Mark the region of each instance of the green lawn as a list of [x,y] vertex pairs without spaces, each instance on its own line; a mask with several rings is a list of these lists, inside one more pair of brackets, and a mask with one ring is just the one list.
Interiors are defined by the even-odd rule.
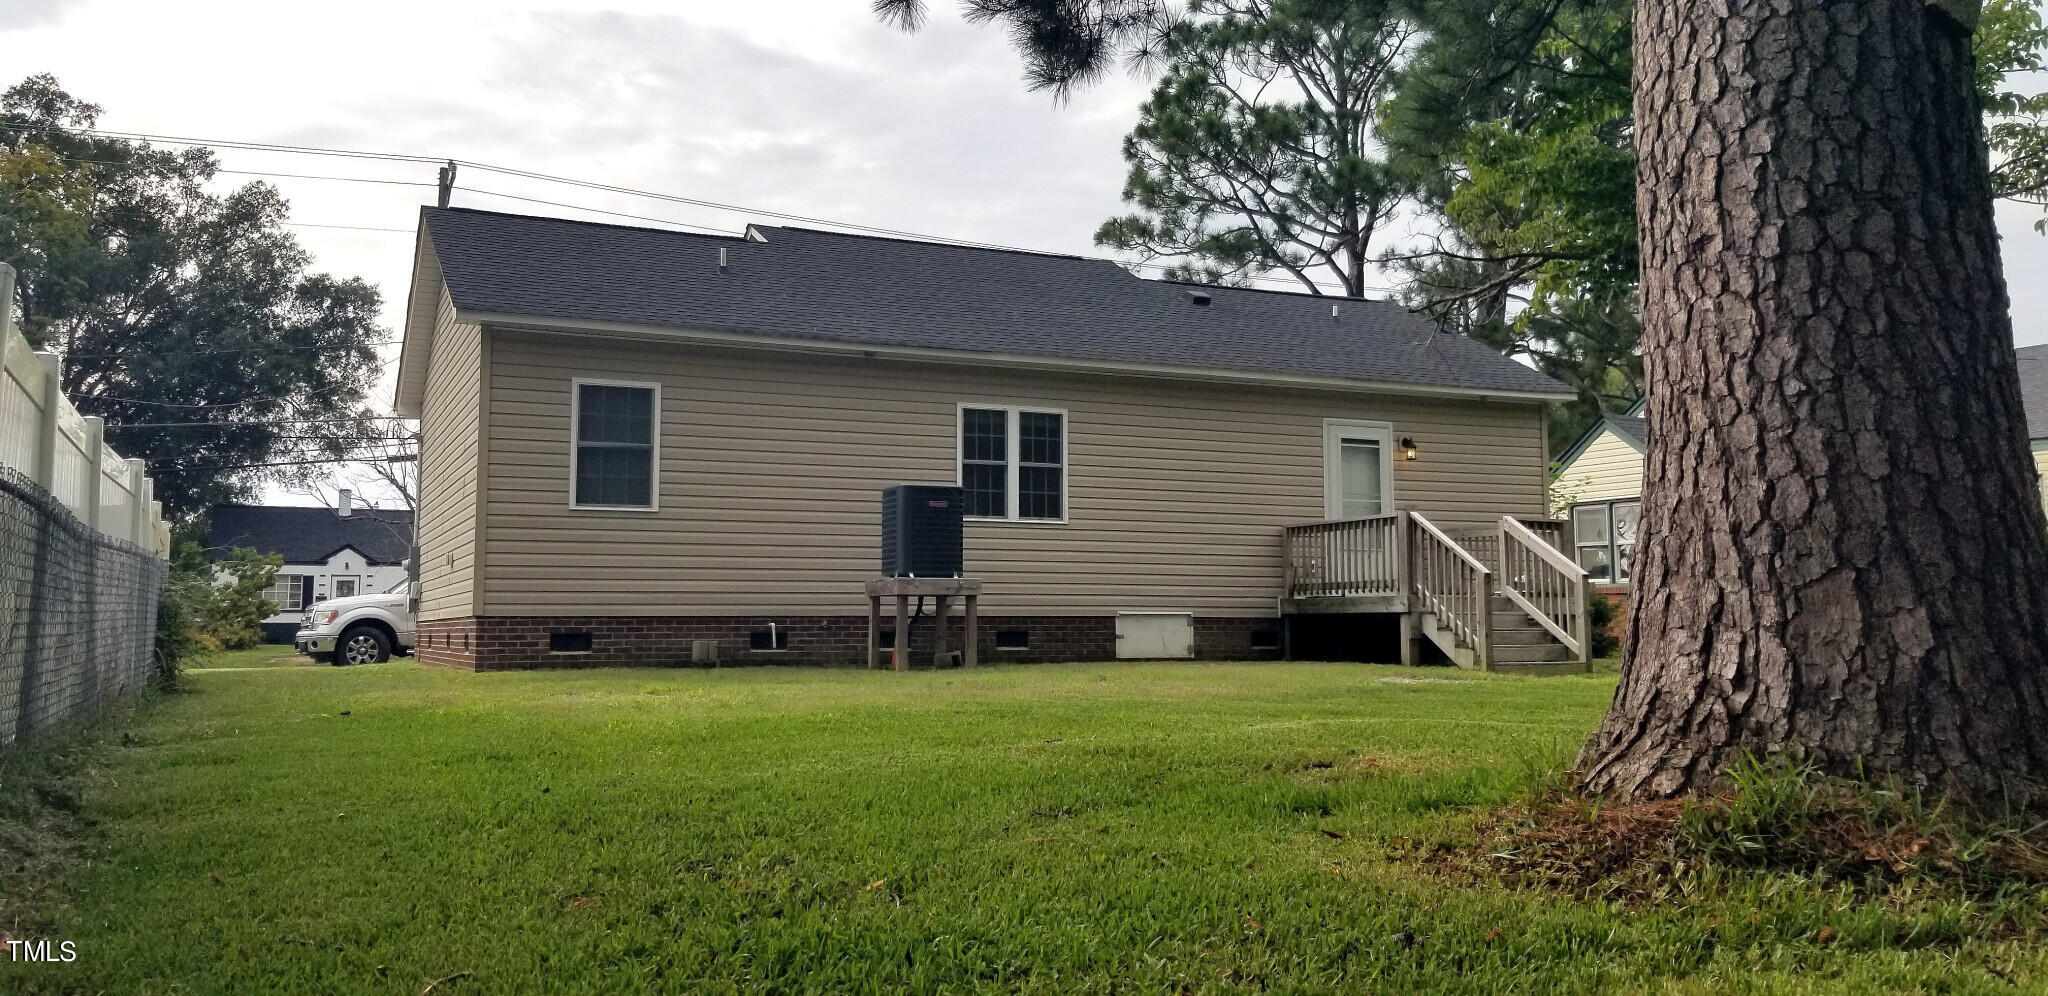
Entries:
[[68,900],[45,912],[48,937],[74,941],[80,958],[69,965],[0,964],[0,991],[417,993],[437,979],[436,993],[965,990],[1104,991],[1242,990],[1476,993],[2018,991],[2048,983],[2043,955],[2013,942],[1942,942],[1940,932],[1865,928],[1886,912],[1791,880],[1763,880],[1692,907],[1627,911],[1439,879],[1395,855],[1406,837],[1454,836],[1477,809],[1507,800],[1584,737],[1611,695],[1612,676],[1520,680],[1356,665],[1077,665],[912,673],[783,669],[454,674],[402,661],[385,665],[201,671],[119,740],[82,803],[104,834],[99,856],[70,879]]
[[314,666],[317,662],[306,656],[299,654],[289,645],[264,644],[247,650],[221,651],[206,655],[189,665],[192,670],[206,670]]

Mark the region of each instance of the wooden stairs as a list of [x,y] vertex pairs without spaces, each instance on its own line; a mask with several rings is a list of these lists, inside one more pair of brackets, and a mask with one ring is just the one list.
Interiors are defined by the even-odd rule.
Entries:
[[1433,613],[1418,613],[1416,624],[1418,634],[1428,640],[1460,668],[1500,673],[1544,676],[1588,672],[1588,664],[1506,595],[1493,595],[1491,599],[1492,654],[1490,660],[1453,629],[1442,625]]
[[1528,675],[1584,673],[1591,669],[1587,574],[1565,553],[1561,522],[1527,522],[1503,515],[1492,530],[1451,537],[1420,513],[1398,512],[1391,515],[1308,524],[1286,529],[1287,594],[1282,598],[1282,614],[1398,613],[1403,621],[1403,661],[1413,663],[1416,642],[1427,639],[1460,668]]

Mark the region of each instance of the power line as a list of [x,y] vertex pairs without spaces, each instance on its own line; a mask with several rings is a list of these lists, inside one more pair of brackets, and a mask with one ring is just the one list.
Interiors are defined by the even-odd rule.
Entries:
[[[342,343],[290,346],[273,346],[200,350],[179,350],[180,355],[220,355],[280,351],[300,351],[353,348],[356,344]],[[117,351],[117,353],[66,353],[61,355],[69,359],[92,359],[121,358],[131,354]],[[368,347],[378,347],[398,344],[403,340],[381,340],[359,344]]]
[[464,192],[570,209],[694,229],[710,234],[731,237],[739,237],[741,233],[717,229],[706,226],[648,216],[571,204],[549,200],[475,188],[464,188]]
[[410,235],[416,234],[416,229],[390,227],[308,223],[294,222],[282,223],[289,227],[323,229],[349,230],[356,231],[396,233]]
[[[218,140],[94,129],[64,129],[72,133],[183,145],[407,162],[436,163],[447,162],[492,173],[741,214],[831,227],[845,230],[966,247],[1062,256],[1108,262],[1121,266],[1165,272],[1172,269],[1172,265],[1066,253],[1056,253],[1010,245],[941,236],[682,196],[467,160],[416,155],[229,140]],[[727,234],[702,225],[470,188],[465,191],[564,208]],[[1245,278],[1253,282],[1276,283],[1295,288],[1303,287],[1300,280],[1262,275]],[[1396,293],[1395,288],[1373,287],[1365,289],[1383,293]]]
[[327,418],[246,419],[229,422],[213,421],[171,422],[131,422],[108,425],[109,430],[122,429],[211,427],[268,426],[363,423],[368,422],[403,421],[416,421],[410,417],[394,416],[366,416]]
[[179,469],[187,472],[198,473],[295,466],[333,465],[376,462],[384,458],[373,455],[365,455],[365,457],[346,457],[340,458],[266,462],[188,467]]
[[[199,147],[221,147],[257,151],[268,151],[390,161],[440,163],[442,158],[395,153],[336,149],[319,147],[219,139],[206,139],[93,128],[57,128],[49,129],[76,135],[93,136]],[[13,129],[25,133],[38,130],[21,124]]]

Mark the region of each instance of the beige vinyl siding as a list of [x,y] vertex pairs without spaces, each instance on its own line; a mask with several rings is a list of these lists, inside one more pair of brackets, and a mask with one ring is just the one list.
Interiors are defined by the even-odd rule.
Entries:
[[[1270,615],[1280,590],[1280,527],[1323,518],[1323,419],[1385,420],[1418,443],[1420,460],[1394,463],[1396,503],[1426,511],[1447,525],[1480,524],[1499,514],[1540,515],[1544,488],[1542,419],[1538,406],[1259,390],[1198,384],[811,357],[798,353],[659,346],[492,330],[483,609],[486,614],[758,615],[859,614],[866,608],[860,588],[879,568],[879,491],[893,482],[956,481],[957,411],[961,403],[1065,409],[1068,438],[1068,524],[969,523],[967,572],[988,582],[985,613],[1104,614],[1122,609],[1191,611],[1211,615]],[[659,512],[581,511],[569,509],[569,384],[575,376],[660,382],[662,406]]]
[[1640,493],[1644,471],[1643,454],[1610,428],[1603,426],[1594,440],[1560,471],[1556,487],[1557,493],[1566,504],[1637,497]]
[[2044,509],[2048,509],[2048,440],[2033,440],[2031,444],[2032,457],[2037,473],[2037,485],[2042,495]]
[[481,387],[485,345],[479,326],[456,322],[453,303],[442,289],[431,348],[421,425],[422,484],[418,517],[422,590],[420,619],[431,620],[468,616],[476,613],[476,558],[479,551],[480,444],[483,434]]

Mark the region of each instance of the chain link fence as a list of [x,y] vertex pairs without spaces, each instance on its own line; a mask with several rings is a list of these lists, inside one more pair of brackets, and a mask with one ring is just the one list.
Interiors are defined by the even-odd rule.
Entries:
[[166,565],[154,552],[93,530],[53,495],[13,470],[0,467],[0,746],[18,742],[38,731],[93,714],[111,702],[146,688],[152,679],[155,618]]

